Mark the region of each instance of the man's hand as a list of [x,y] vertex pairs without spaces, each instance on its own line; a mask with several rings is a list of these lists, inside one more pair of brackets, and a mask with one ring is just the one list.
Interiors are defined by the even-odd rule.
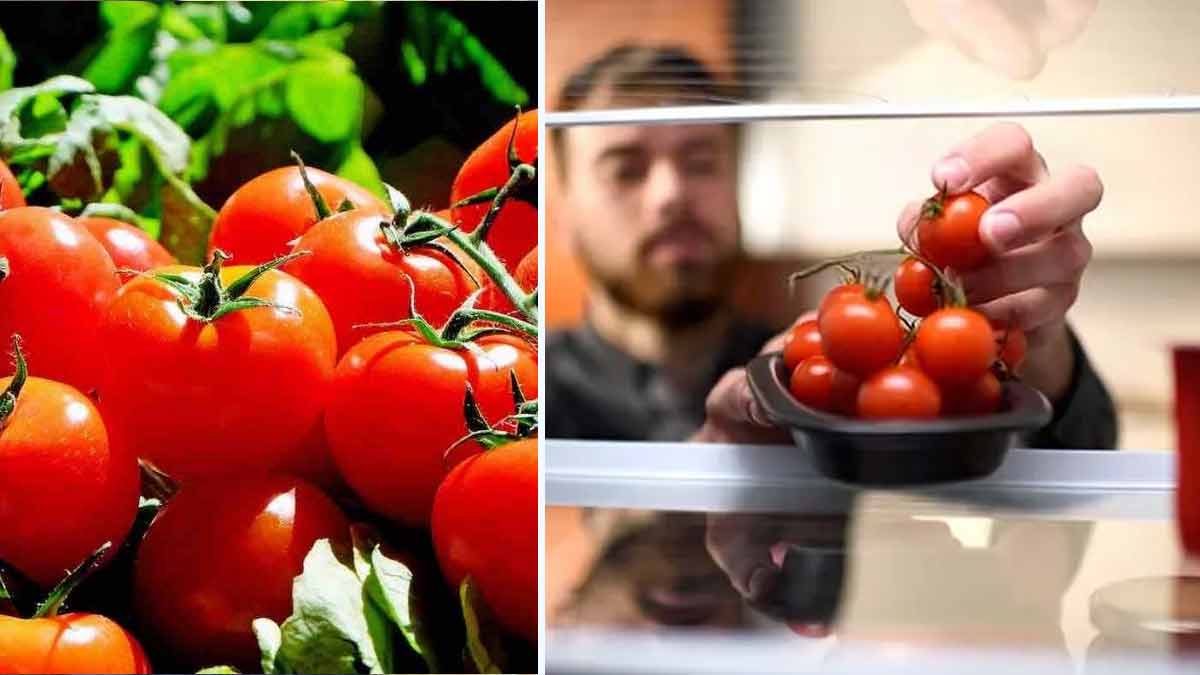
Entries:
[[[1092,248],[1082,229],[1082,218],[1098,206],[1104,189],[1094,169],[1078,165],[1051,176],[1025,128],[1008,122],[994,125],[956,148],[932,167],[932,181],[939,190],[944,185],[951,194],[974,189],[993,203],[980,220],[980,237],[994,255],[985,265],[961,276],[969,302],[991,318],[1012,321],[1026,332],[1030,344],[1021,375],[1027,383],[1042,390],[1052,401],[1064,396],[1073,376],[1074,361],[1064,317],[1077,298],[1082,275],[1091,258]],[[916,224],[920,205],[914,201],[901,216],[897,228],[903,241]]]

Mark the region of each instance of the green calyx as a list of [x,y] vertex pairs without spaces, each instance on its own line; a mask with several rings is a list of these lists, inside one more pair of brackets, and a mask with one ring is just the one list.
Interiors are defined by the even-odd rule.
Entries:
[[21,347],[21,337],[15,333],[11,339],[15,367],[14,374],[8,386],[0,395],[0,429],[4,428],[15,409],[16,403],[22,389],[27,379],[27,365]]
[[450,446],[445,453],[446,458],[455,449],[462,444],[473,441],[488,450],[525,438],[536,437],[538,426],[538,401],[526,399],[514,372],[510,371],[510,382],[514,403],[514,413],[503,418],[495,425],[488,423],[479,407],[470,383],[466,385],[463,413],[469,433]]
[[43,618],[55,616],[70,594],[82,582],[99,566],[102,559],[113,546],[111,542],[105,542],[76,568],[70,571],[67,577],[54,588],[37,608],[32,618]]
[[[293,150],[289,152],[297,166],[303,183],[314,205],[318,220],[323,220],[329,217],[333,213],[324,198],[309,179],[304,162],[298,153]],[[339,212],[350,209],[342,208],[350,202],[346,199],[339,207]],[[352,203],[349,208],[354,208]]]
[[267,300],[245,295],[252,284],[265,273],[301,256],[307,255],[309,251],[300,251],[285,255],[253,268],[226,286],[221,278],[221,266],[230,256],[218,248],[213,253],[211,261],[204,267],[198,280],[193,280],[177,274],[151,273],[151,277],[168,286],[180,296],[178,303],[185,315],[194,320],[202,322],[212,322],[232,312],[259,307],[267,307],[280,311],[298,314],[300,310]]
[[3,282],[7,278],[11,271],[10,264],[7,258],[3,256],[0,256],[0,282]]

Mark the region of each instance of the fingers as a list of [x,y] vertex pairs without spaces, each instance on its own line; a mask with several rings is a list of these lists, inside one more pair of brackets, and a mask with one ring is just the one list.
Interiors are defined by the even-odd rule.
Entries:
[[922,204],[925,200],[916,200],[908,203],[901,212],[897,220],[896,225],[897,233],[901,242],[906,242],[916,246],[915,236],[910,242],[910,237],[917,226],[919,222]]
[[980,268],[964,273],[961,278],[970,304],[984,303],[1031,288],[1078,283],[1092,256],[1092,246],[1079,227],[1070,227],[1044,241],[1036,243],[996,257]]
[[1049,326],[1062,321],[1067,311],[1074,303],[1078,295],[1079,283],[1068,283],[1036,287],[1008,295],[980,305],[976,308],[991,319],[1013,322],[1028,334],[1043,326]]
[[1035,150],[1031,137],[1022,126],[1012,123],[1000,123],[991,126],[959,146],[934,165],[931,175],[934,184],[939,190],[944,186],[950,193],[960,193],[976,187],[993,178],[1006,177],[1032,185],[1043,179],[1047,174],[1044,163]]
[[1092,168],[1079,166],[1066,170],[1024,190],[1017,192],[989,208],[980,219],[980,237],[993,252],[1001,254],[1048,237],[1060,228],[1078,221],[1097,207],[1102,199],[1103,186],[1096,172]]
[[775,540],[772,521],[761,516],[742,514],[714,514],[709,516],[706,532],[706,547],[713,560],[729,579],[733,587],[744,597],[750,600],[759,601],[769,598],[778,585],[782,572],[772,559],[770,549]]
[[771,428],[752,393],[743,368],[736,368],[726,373],[713,388],[706,400],[706,416],[709,421],[728,426],[746,426],[764,428]]

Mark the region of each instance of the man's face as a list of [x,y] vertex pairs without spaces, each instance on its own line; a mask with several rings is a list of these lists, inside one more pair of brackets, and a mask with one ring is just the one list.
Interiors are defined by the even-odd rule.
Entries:
[[579,252],[593,279],[604,287],[618,302],[635,311],[683,325],[709,316],[722,303],[738,253],[738,228],[734,134],[731,128],[711,125],[627,127],[605,126],[568,129],[565,136],[565,217],[569,222]]

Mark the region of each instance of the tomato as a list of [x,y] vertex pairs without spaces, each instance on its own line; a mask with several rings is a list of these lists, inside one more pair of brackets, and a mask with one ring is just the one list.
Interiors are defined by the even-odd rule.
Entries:
[[939,195],[925,202],[917,233],[919,247],[923,256],[942,268],[948,267],[960,271],[966,271],[977,267],[991,256],[989,251],[980,238],[978,226],[982,215],[990,205],[986,198],[973,191],[961,194],[943,197]]
[[854,416],[859,382],[856,377],[834,367],[828,359],[821,355],[813,355],[803,360],[792,373],[789,382],[789,389],[798,401],[810,407],[820,410]]
[[967,384],[946,389],[944,399],[944,413],[952,415],[977,415],[990,414],[998,411],[1001,407],[1003,396],[1003,388],[998,378],[992,372],[988,371]]
[[[518,311],[500,289],[490,278],[486,276],[481,280],[484,290],[477,303],[477,307],[508,314],[514,314]],[[528,294],[538,287],[538,250],[536,246],[523,257],[513,273],[513,277],[519,287]]]
[[0,210],[8,209],[26,206],[26,203],[19,182],[5,163],[0,160]]
[[830,307],[843,299],[850,297],[860,297],[865,290],[864,284],[854,282],[839,285],[830,290],[823,298],[818,307],[818,317]]
[[250,623],[261,616],[280,623],[292,613],[292,581],[302,570],[304,558],[319,538],[348,544],[350,524],[337,506],[322,491],[298,478],[281,475],[250,475],[215,478],[186,484],[174,495],[154,520],[140,546],[134,568],[134,603],[138,622],[148,639],[192,666],[232,664],[247,673],[259,670],[259,650]]
[[938,282],[935,272],[917,258],[908,257],[900,264],[894,276],[894,286],[898,304],[910,314],[919,317],[923,317],[935,311],[940,305]]
[[[177,292],[152,277],[137,277],[123,286],[109,308],[103,327],[110,361],[101,389],[101,406],[114,439],[181,482],[206,475],[285,468],[288,460],[297,456],[319,424],[337,358],[333,324],[320,300],[310,288],[283,271],[269,270],[250,285],[245,297],[265,299],[295,311],[264,307],[237,310],[214,319],[194,319],[183,312]],[[159,269],[195,281],[203,275],[197,267],[173,266]],[[250,269],[236,266],[221,270],[220,277],[226,287]]]
[[[177,263],[176,258],[167,251],[160,243],[153,239],[143,229],[115,219],[103,217],[85,217],[78,220],[102,245],[118,269],[144,271]],[[121,274],[122,280],[128,280],[134,274]]]
[[[76,389],[66,384],[30,376],[17,393],[15,406],[6,421],[0,419],[0,558],[46,589],[61,580],[66,570],[76,567],[108,540],[115,550],[128,534],[138,506],[139,474],[135,457],[110,444],[103,420],[90,400]],[[0,379],[0,393],[11,387],[13,378]]]
[[1023,365],[1027,349],[1027,338],[1023,330],[1002,321],[993,321],[992,325],[997,353],[1010,372],[1015,372]]
[[802,361],[812,356],[822,354],[821,345],[821,338],[817,320],[808,320],[793,326],[785,339],[783,353],[784,362],[787,369],[792,372]]
[[428,524],[434,493],[453,460],[479,451],[477,443],[461,444],[447,460],[447,450],[468,433],[463,413],[466,386],[469,382],[484,416],[492,424],[515,411],[509,373],[514,371],[524,393],[530,400],[537,396],[537,348],[516,336],[500,334],[479,338],[471,348],[451,349],[432,345],[410,331],[392,331],[369,336],[350,349],[338,364],[331,398],[325,413],[326,432],[331,451],[345,481],[373,511],[409,525],[422,526]]
[[996,351],[991,325],[982,314],[967,308],[943,308],[925,318],[918,329],[915,344],[919,361],[927,374],[940,384],[950,385],[970,383],[990,368],[996,357]]
[[[209,252],[219,248],[231,255],[231,263],[254,265],[266,262],[288,252],[293,241],[308,230],[319,220],[315,205],[306,190],[298,166],[289,166],[271,170],[247,182],[230,196],[220,210],[211,230]],[[306,168],[306,173],[333,213],[346,198],[359,208],[390,218],[390,209],[373,193],[349,181],[315,168]]]
[[530,641],[537,641],[538,631],[538,447],[536,439],[526,439],[503,445],[468,458],[451,470],[437,491],[432,512],[432,532],[438,560],[446,578],[456,589],[468,575],[502,626]]
[[[7,272],[0,281],[0,342],[15,333],[22,336],[26,352],[35,363],[40,376],[69,384],[85,392],[93,390],[98,384],[106,350],[97,331],[101,317],[120,285],[114,264],[99,242],[75,220],[59,212],[39,207],[21,207],[0,212],[0,257],[7,259]],[[9,374],[13,371],[5,363],[0,374]]]
[[871,299],[863,292],[853,293],[843,293],[839,300],[831,304],[819,315],[818,326],[821,337],[823,353],[840,369],[861,377],[867,376],[895,361],[900,352],[904,337],[904,330],[886,297],[881,296]]
[[896,366],[881,370],[863,382],[859,390],[857,404],[859,417],[871,419],[899,419],[934,418],[939,414],[942,403],[941,395],[937,386],[930,378],[917,369],[905,366]]
[[[527,163],[536,163],[538,152],[538,110],[531,110],[520,115],[519,122],[511,121],[482,143],[465,161],[454,181],[451,192],[451,202],[455,203],[491,188],[499,188],[509,180],[511,172],[508,163],[508,143],[516,124],[516,152],[521,161]],[[537,244],[538,233],[536,204],[517,198],[510,198],[501,209],[487,237],[487,243],[510,270]],[[453,222],[465,232],[472,232],[481,222],[492,204],[488,202],[453,209]]]
[[44,618],[24,619],[0,615],[0,672],[11,673],[106,673],[147,674],[152,672],[150,664],[142,648],[134,636],[112,620],[96,614],[68,613]]

